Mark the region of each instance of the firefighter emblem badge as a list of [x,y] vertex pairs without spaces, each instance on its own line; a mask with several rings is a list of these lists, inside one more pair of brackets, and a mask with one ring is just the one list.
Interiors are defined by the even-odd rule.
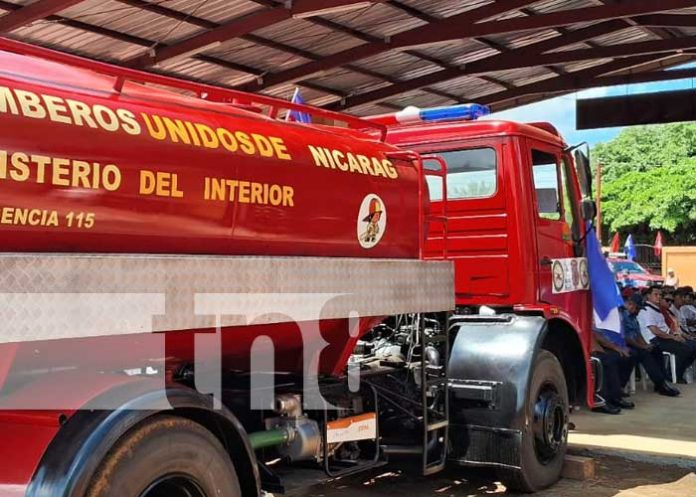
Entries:
[[358,214],[357,225],[357,235],[359,243],[363,248],[370,249],[377,245],[383,236],[386,229],[387,219],[387,213],[384,203],[380,197],[374,194],[368,194],[363,200]]

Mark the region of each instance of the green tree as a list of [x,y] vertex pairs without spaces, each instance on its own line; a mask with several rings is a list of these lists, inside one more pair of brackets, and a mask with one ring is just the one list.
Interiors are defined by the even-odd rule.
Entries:
[[696,124],[680,123],[667,125],[627,128],[612,141],[597,145],[593,151],[593,162],[602,164],[603,179],[602,204],[604,223],[611,231],[633,232],[646,241],[653,237],[655,230],[664,230],[673,241],[680,243],[692,243],[696,241]]

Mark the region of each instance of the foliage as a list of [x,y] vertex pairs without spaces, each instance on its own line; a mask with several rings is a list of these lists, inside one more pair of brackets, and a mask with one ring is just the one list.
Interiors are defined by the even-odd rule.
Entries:
[[602,164],[602,211],[605,224],[612,231],[642,233],[654,239],[654,234],[648,234],[652,230],[664,230],[671,239],[679,243],[688,243],[696,241],[696,124],[682,123],[668,125],[627,128],[613,140],[596,146],[593,151],[594,162]]
[[692,233],[696,223],[696,164],[654,167],[646,171],[631,171],[606,184],[603,193],[602,209],[604,218],[612,231],[620,230],[645,224],[652,230],[661,229],[676,235],[684,241],[693,241],[695,233]]

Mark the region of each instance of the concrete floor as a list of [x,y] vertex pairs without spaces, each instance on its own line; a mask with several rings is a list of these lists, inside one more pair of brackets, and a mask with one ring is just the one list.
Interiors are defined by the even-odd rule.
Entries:
[[584,411],[571,416],[571,421],[576,424],[576,429],[570,433],[570,444],[579,447],[589,447],[609,453],[624,453],[639,457],[643,455],[673,458],[679,458],[682,465],[686,467],[696,467],[696,420],[694,414],[696,410],[696,384],[678,385],[683,395],[674,399],[657,395],[652,390],[652,385],[648,383],[648,391],[644,393],[639,382],[636,393],[630,399],[636,403],[636,410],[625,410],[619,415],[614,416]]
[[[637,405],[636,409],[614,416],[585,412],[574,413],[571,419],[577,428],[570,435],[571,453],[592,457],[596,460],[596,478],[585,481],[562,480],[550,489],[534,495],[538,497],[696,497],[696,385],[679,386],[683,396],[676,398],[666,398],[653,393],[650,383],[648,392],[643,392],[638,382],[638,392],[631,398]],[[473,497],[492,495],[511,495],[494,477],[475,470],[451,470],[426,478],[421,477],[414,471],[388,467],[372,474],[355,476],[314,487],[303,495],[317,497]]]
[[[507,493],[503,485],[473,471],[451,470],[428,477],[419,477],[416,473],[388,467],[371,475],[360,475],[313,487],[301,495],[311,497],[481,497],[491,495],[505,497],[519,494]],[[597,478],[585,481],[562,480],[550,489],[537,493],[533,497],[696,497],[696,475],[687,469],[650,463],[630,461],[614,456],[597,456]]]

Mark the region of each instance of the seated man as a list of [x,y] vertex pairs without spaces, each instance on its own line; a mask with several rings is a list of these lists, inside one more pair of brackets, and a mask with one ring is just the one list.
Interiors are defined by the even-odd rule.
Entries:
[[621,346],[607,336],[611,332],[597,329],[593,329],[593,350],[592,355],[600,359],[603,369],[603,383],[599,394],[606,402],[605,406],[593,408],[593,411],[609,414],[619,414],[622,409],[632,409],[636,406],[622,397],[623,389],[635,365],[634,360],[625,346]]
[[691,293],[685,288],[679,288],[674,294],[674,300],[672,310],[672,312],[676,314],[682,331],[693,336],[696,332],[696,307],[689,303]]
[[[636,317],[640,309],[642,302],[640,295],[636,294],[632,296],[624,298],[624,307],[622,310],[622,324],[624,332],[624,337],[629,349],[631,355],[637,363],[642,365],[655,387],[655,391],[662,395],[669,396],[678,396],[681,392],[667,383],[663,368],[652,353],[653,345],[647,343],[643,338],[640,331],[640,326]],[[628,371],[621,381],[625,385],[630,377],[632,371]]]
[[665,292],[663,289],[660,302],[660,309],[670,330],[670,333],[677,336],[680,336],[685,339],[685,343],[692,351],[696,358],[696,337],[692,336],[688,331],[686,324],[683,320],[680,310],[675,306],[675,302],[677,291],[671,291]]
[[[684,302],[685,306],[693,310],[694,315],[696,316],[696,303],[694,297],[694,292],[692,287],[686,286],[687,287],[682,287],[682,291],[684,295]],[[696,332],[696,324],[694,324],[694,329]]]
[[677,313],[673,309],[673,305],[674,299],[672,290],[666,290],[662,288],[660,297],[659,308],[671,333],[678,334],[680,330]]
[[686,383],[683,372],[696,360],[696,349],[692,347],[692,342],[684,338],[681,334],[670,329],[660,308],[661,292],[660,287],[653,287],[647,292],[645,307],[638,313],[638,319],[640,326],[641,334],[646,342],[654,346],[659,353],[668,352],[676,355],[676,371],[678,383]]

